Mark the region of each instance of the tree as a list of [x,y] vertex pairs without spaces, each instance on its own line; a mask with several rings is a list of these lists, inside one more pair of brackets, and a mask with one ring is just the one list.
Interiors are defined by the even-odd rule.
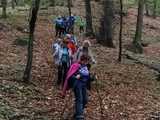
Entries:
[[15,9],[15,5],[17,5],[17,0],[11,0],[12,8],[13,9]]
[[85,4],[86,16],[86,36],[94,36],[94,34],[92,24],[92,18],[91,7],[90,0],[85,0]]
[[69,16],[71,16],[71,0],[68,0],[68,6]]
[[113,22],[113,1],[111,0],[105,0],[104,3],[104,15],[101,20],[101,26],[99,32],[99,36],[100,42],[109,47],[114,47],[113,40],[113,34],[112,36],[113,32],[112,24]]
[[120,16],[120,26],[119,39],[119,54],[118,61],[122,62],[121,61],[122,51],[122,36],[123,22],[123,2],[124,1],[120,0],[120,11],[121,9]]
[[157,10],[157,0],[154,0],[153,3],[153,18],[156,18]]
[[7,6],[7,0],[1,0],[2,8],[2,18],[6,18],[7,16],[6,10]]
[[33,0],[32,3],[32,8],[31,17],[29,23],[29,30],[30,28],[29,37],[28,50],[27,63],[24,73],[23,79],[26,83],[27,82],[30,80],[31,76],[32,63],[33,53],[33,44],[34,38],[35,24],[37,19],[37,15],[39,8],[40,0]]
[[55,6],[55,0],[49,0],[50,4],[50,6]]
[[136,30],[135,37],[133,41],[134,51],[136,53],[143,53],[143,48],[141,43],[142,33],[143,22],[144,10],[144,0],[139,0],[138,11],[137,21]]
[[145,1],[145,7],[146,15],[149,16],[150,16],[149,11],[148,1],[146,0]]
[[11,1],[12,7],[12,9],[15,9],[15,1],[13,0]]
[[71,7],[73,7],[73,2],[74,1],[70,0]]

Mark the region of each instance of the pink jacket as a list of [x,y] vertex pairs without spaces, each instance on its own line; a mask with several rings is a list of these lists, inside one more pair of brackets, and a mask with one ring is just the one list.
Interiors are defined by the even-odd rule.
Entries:
[[73,64],[70,66],[69,72],[68,70],[66,77],[62,91],[62,94],[65,96],[67,90],[69,90],[68,83],[69,78],[79,69],[80,65],[78,62]]

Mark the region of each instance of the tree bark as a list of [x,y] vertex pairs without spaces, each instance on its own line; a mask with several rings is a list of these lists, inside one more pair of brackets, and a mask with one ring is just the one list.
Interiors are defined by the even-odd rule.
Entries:
[[137,19],[136,31],[134,40],[133,41],[134,52],[137,53],[143,53],[143,48],[141,42],[142,35],[143,23],[144,9],[144,0],[139,0],[138,14]]
[[122,54],[122,37],[123,23],[123,2],[124,1],[120,0],[120,11],[121,9],[120,18],[120,26],[119,39],[119,54],[118,61],[121,62]]
[[49,3],[50,1],[50,6],[53,6],[54,8],[55,4],[55,0],[50,0]]
[[72,13],[71,12],[71,0],[68,0],[68,9],[69,15],[70,17]]
[[111,0],[108,0],[104,1],[104,15],[102,19],[101,20],[100,34],[99,32],[100,36],[99,38],[101,39],[101,40],[103,44],[104,45],[108,47],[114,47],[113,40],[113,30],[112,26],[113,22],[113,1]]
[[156,18],[157,10],[157,0],[152,1],[154,2],[153,5],[154,3],[153,14],[153,18]]
[[94,36],[93,28],[92,23],[92,18],[91,5],[90,0],[85,0],[85,4],[86,16],[86,36]]
[[146,0],[145,1],[145,6],[146,16],[150,16],[149,11],[148,1]]
[[7,6],[7,0],[3,0],[1,1],[2,7],[2,18],[6,18],[7,16],[6,10]]
[[29,25],[29,30],[30,28],[29,36],[28,51],[28,56],[27,63],[24,73],[23,79],[25,82],[29,82],[29,81],[31,78],[32,61],[33,55],[33,45],[34,37],[35,25],[37,18],[37,16],[39,8],[40,0],[33,0],[32,7],[31,20],[30,18]]
[[11,3],[12,5],[12,9],[15,9],[15,0],[12,0]]

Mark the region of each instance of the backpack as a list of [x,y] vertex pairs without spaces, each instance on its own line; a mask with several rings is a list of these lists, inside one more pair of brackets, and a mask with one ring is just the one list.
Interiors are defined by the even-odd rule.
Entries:
[[62,26],[63,28],[63,20],[61,19],[57,19],[56,22],[56,26],[61,28]]
[[63,50],[61,60],[62,63],[68,63],[69,61],[69,55],[68,48],[62,48]]

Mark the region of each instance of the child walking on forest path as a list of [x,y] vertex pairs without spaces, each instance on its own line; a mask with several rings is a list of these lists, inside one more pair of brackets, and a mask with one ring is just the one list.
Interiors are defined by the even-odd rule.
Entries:
[[72,64],[67,74],[63,88],[62,95],[62,97],[64,97],[66,93],[66,90],[70,87],[72,88],[74,93],[75,99],[75,110],[74,119],[77,120],[84,120],[84,108],[85,108],[88,101],[87,88],[87,83],[89,80],[90,75],[88,67],[87,68],[88,60],[89,60],[87,56],[83,55],[82,55],[79,62]]
[[74,58],[74,61],[79,61],[82,55],[88,56],[89,59],[88,66],[91,67],[91,64],[95,64],[96,62],[96,60],[94,58],[93,53],[92,53],[90,48],[91,46],[91,44],[89,40],[85,40],[82,45],[83,46],[79,47]]
[[60,85],[61,83],[62,87],[66,76],[66,74],[67,72],[69,67],[70,67],[71,62],[70,60],[71,56],[71,52],[69,48],[67,46],[68,42],[65,38],[61,44],[56,43],[53,45],[57,47],[56,48],[54,55],[54,60],[56,65],[57,63],[58,67],[58,74],[57,85]]

